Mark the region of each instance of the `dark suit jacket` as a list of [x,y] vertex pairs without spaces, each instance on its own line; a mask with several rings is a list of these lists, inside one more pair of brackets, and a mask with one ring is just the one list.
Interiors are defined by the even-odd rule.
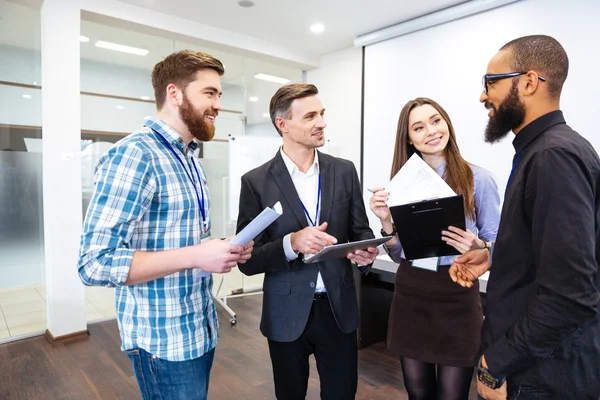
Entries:
[[[261,234],[256,239],[251,259],[238,267],[246,275],[265,273],[263,288],[263,307],[260,327],[262,334],[273,341],[288,342],[296,340],[304,331],[312,304],[319,270],[328,294],[329,301],[339,328],[346,334],[358,329],[358,310],[352,262],[346,259],[340,259],[314,264],[303,264],[302,255],[288,263],[283,246],[284,235],[298,231],[308,226],[308,222],[291,177],[279,151],[274,158],[261,166],[247,173],[242,177],[237,232],[241,231],[248,224],[266,207],[271,207],[280,200],[284,213]],[[358,178],[354,165],[349,161],[318,153],[321,182],[321,210],[320,223],[328,222],[327,233],[337,238],[338,243],[374,238],[373,233],[369,226]]]

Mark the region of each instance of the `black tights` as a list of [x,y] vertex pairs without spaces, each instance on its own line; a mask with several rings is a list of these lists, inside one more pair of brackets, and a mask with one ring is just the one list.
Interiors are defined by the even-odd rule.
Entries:
[[468,400],[473,373],[473,367],[454,367],[428,363],[408,358],[401,358],[401,362],[405,386],[410,400]]

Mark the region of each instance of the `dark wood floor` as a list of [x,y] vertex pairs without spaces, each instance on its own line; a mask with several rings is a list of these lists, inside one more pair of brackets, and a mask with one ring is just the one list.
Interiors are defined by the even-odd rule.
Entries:
[[[55,399],[141,399],[128,357],[120,351],[120,340],[116,322],[112,321],[89,326],[90,334],[89,339],[63,344],[51,345],[43,337],[33,338],[0,346],[0,399],[21,399],[26,400]],[[229,300],[229,304],[238,314],[237,325],[231,327],[228,315],[218,306],[221,338],[218,344],[211,376],[209,400],[254,399],[275,399],[273,388],[272,374],[266,339],[258,331],[262,296],[257,295]],[[381,343],[359,351],[359,378],[357,399],[408,399],[403,387],[399,360],[387,352]],[[314,361],[311,357],[311,372],[307,399],[319,399],[319,381]],[[476,399],[474,385],[469,399]]]

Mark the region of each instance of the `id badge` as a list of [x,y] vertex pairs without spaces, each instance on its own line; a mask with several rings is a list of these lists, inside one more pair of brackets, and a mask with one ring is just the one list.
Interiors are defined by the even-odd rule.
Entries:
[[435,272],[439,271],[438,270],[439,263],[439,259],[438,257],[434,257],[432,258],[428,258],[418,259],[412,260],[411,264],[413,267],[428,270]]

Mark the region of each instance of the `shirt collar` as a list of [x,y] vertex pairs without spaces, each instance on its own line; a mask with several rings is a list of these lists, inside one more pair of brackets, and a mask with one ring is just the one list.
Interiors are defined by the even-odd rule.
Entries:
[[566,123],[563,114],[561,110],[557,110],[548,113],[538,118],[527,125],[517,134],[513,141],[513,145],[517,154],[521,151],[543,133],[553,126]]
[[[289,156],[283,151],[283,147],[281,147],[280,150],[281,155],[288,171],[290,175],[292,175],[299,170],[298,166],[293,162]],[[314,162],[307,172],[307,174],[310,173],[312,168],[314,168],[317,172],[319,169],[319,167],[318,152],[315,150]]]
[[[186,144],[179,133],[169,125],[163,121],[157,118],[153,117],[147,117],[144,122],[144,126],[149,128],[153,130],[158,134],[165,138],[171,145],[178,147],[181,151],[185,151]],[[198,148],[198,144],[196,139],[193,139],[191,143],[188,145],[188,149],[193,152]]]

